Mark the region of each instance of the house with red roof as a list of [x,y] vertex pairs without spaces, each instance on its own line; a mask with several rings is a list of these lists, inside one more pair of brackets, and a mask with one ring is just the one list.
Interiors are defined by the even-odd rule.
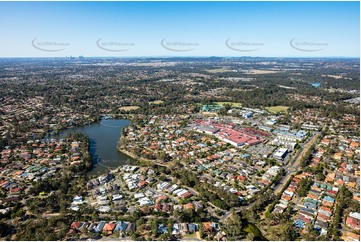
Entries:
[[76,230],[83,224],[81,222],[77,221],[76,221],[72,223],[70,227],[72,227],[70,228]]
[[138,183],[138,187],[141,188],[145,187],[147,184],[147,182],[143,180],[144,181],[142,181]]
[[113,231],[116,226],[116,223],[106,223],[103,228],[103,232],[108,234],[112,234]]
[[181,196],[184,198],[188,198],[192,196],[193,194],[189,191],[185,193]]
[[355,230],[358,230],[359,232],[360,228],[360,220],[352,217],[348,217],[346,220],[346,225],[351,228]]

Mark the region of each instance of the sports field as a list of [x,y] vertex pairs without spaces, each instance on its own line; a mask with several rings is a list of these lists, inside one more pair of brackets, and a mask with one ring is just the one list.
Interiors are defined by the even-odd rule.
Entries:
[[287,112],[287,111],[289,107],[285,106],[272,106],[270,107],[266,107],[265,109],[270,112],[273,113]]

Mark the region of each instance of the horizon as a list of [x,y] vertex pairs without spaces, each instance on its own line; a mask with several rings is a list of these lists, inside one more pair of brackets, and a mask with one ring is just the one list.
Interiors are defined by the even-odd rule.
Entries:
[[31,56],[27,57],[23,56],[17,57],[0,57],[0,59],[68,59],[72,58],[77,59],[82,58],[86,59],[86,58],[90,59],[94,58],[115,59],[132,59],[145,58],[143,59],[152,58],[157,58],[161,59],[172,58],[249,58],[280,59],[284,58],[295,59],[360,59],[360,57],[354,56],[85,56],[79,55],[81,56],[50,56],[46,57],[40,56],[41,57]]
[[244,56],[264,58],[360,58],[360,2],[349,2],[0,2],[0,29],[4,37],[0,46],[0,58],[23,58],[79,56],[104,57],[129,57],[133,58],[152,57],[185,57],[190,56],[205,57],[216,56],[235,57]]

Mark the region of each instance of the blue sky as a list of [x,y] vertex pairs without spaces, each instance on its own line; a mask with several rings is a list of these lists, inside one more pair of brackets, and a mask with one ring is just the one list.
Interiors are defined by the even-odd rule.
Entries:
[[277,57],[328,57],[332,56],[359,57],[360,35],[360,10],[359,2],[24,2],[0,2],[0,57],[17,57],[90,56],[254,56]]

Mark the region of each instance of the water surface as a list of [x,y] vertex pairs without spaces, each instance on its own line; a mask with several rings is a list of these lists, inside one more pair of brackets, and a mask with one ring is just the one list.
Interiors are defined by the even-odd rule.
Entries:
[[319,82],[314,82],[309,84],[313,85],[311,86],[318,88],[316,87],[320,87],[321,83]]
[[121,129],[131,124],[132,123],[128,120],[104,119],[97,123],[88,125],[80,127],[67,129],[60,132],[59,135],[60,138],[65,138],[67,133],[71,132],[75,132],[82,133],[88,136],[90,144],[90,152],[92,157],[93,163],[93,169],[87,174],[92,175],[97,175],[106,173],[108,170],[113,169],[119,166],[124,164],[128,160],[133,162],[134,159],[125,154],[122,153],[117,150],[117,146],[121,133]]

